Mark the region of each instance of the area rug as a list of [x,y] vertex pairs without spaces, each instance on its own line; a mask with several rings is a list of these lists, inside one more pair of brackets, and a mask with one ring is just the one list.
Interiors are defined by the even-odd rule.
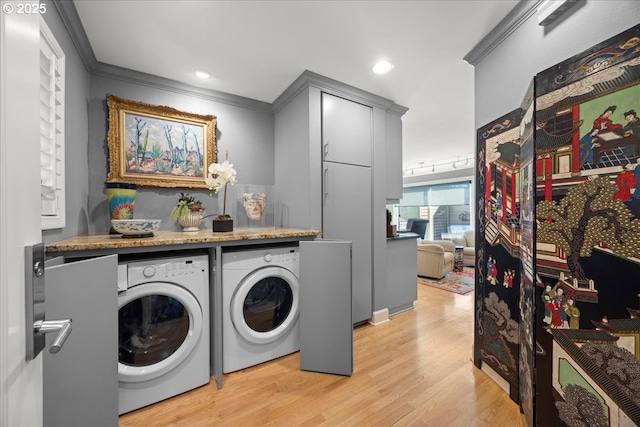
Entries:
[[453,271],[448,273],[442,278],[438,280],[422,277],[417,277],[418,284],[421,284],[441,289],[458,294],[464,295],[474,291],[475,285],[475,273],[473,267],[464,267],[463,272],[455,272]]

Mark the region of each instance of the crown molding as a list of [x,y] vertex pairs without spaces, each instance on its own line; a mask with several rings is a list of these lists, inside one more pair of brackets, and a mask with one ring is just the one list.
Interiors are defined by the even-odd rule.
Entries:
[[273,103],[273,111],[277,112],[294,98],[303,90],[308,87],[315,87],[319,89],[323,92],[342,97],[346,97],[352,101],[361,103],[366,105],[380,108],[384,110],[401,116],[409,109],[399,105],[390,100],[352,86],[307,70],[305,70]]
[[392,106],[387,109],[387,112],[401,117],[409,110],[408,108],[394,103]]
[[69,0],[51,0],[59,15],[86,69],[90,72],[96,64],[97,60],[80,19],[73,1]]
[[98,62],[91,72],[91,76],[109,78],[128,82],[193,97],[204,99],[215,102],[259,111],[273,115],[272,104],[256,100],[211,89],[200,88],[166,78],[104,63]]
[[518,28],[532,16],[536,13],[538,6],[545,0],[520,0],[518,4],[465,56],[462,58],[469,64],[475,66],[479,63],[494,49],[514,32]]

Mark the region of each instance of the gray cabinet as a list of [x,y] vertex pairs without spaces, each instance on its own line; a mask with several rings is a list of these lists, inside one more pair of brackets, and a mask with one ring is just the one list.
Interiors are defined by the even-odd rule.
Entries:
[[[275,122],[275,176],[276,226],[321,229],[325,238],[353,240],[354,322],[368,320],[379,302],[374,296],[386,285],[385,257],[386,247],[386,217],[385,202],[392,196],[400,198],[401,190],[401,151],[390,153],[401,146],[401,129],[400,116],[407,110],[389,100],[313,73],[307,70],[274,102]],[[324,180],[328,178],[330,187],[333,171],[325,165],[341,164],[368,170],[370,180],[354,185],[355,171],[333,181],[345,195],[343,201],[335,205],[335,213],[326,206]],[[397,174],[393,195],[387,191],[387,178],[390,173]],[[368,242],[358,240],[363,235],[368,235]],[[368,258],[368,266],[358,260]],[[394,159],[391,163],[386,163],[389,155]],[[387,138],[392,136],[395,141],[387,143]],[[392,123],[392,128],[387,132],[387,123]],[[388,164],[393,166],[393,172],[389,172]],[[369,198],[363,201],[366,192]],[[365,306],[366,313],[359,308]]]
[[401,117],[407,110],[406,108],[397,106],[386,112],[385,145],[385,161],[386,173],[385,186],[387,203],[398,203],[401,198],[402,200],[403,192],[402,159],[402,122]]
[[387,305],[390,316],[412,308],[414,303],[417,299],[417,238],[391,238],[387,240],[387,257],[386,261],[387,281],[387,292],[388,298]]
[[[118,424],[118,384],[117,255],[102,257],[47,267],[45,273],[46,319],[59,319],[72,318],[74,328],[58,353],[50,355],[46,348],[43,352],[43,400],[44,426],[113,426]],[[47,347],[54,338],[52,334],[47,334]]]
[[322,124],[323,160],[363,166],[371,166],[372,149],[372,111],[371,107],[348,100],[326,93],[322,93]]
[[372,152],[372,108],[361,104],[326,93],[322,93],[323,189],[323,210],[322,225],[323,237],[327,239],[344,239],[352,242],[353,264],[353,310],[352,315],[354,323],[360,323],[370,318],[372,314],[372,196],[371,160]]
[[347,241],[318,240],[309,242],[300,242],[300,368],[304,370],[350,376],[353,371],[353,328],[351,312],[351,299],[352,295],[351,284],[351,244]]
[[324,162],[323,205],[323,239],[344,239],[352,242],[352,264],[353,278],[352,282],[353,296],[353,323],[358,323],[369,319],[372,314],[372,277],[371,182],[371,169],[367,167],[328,162]]

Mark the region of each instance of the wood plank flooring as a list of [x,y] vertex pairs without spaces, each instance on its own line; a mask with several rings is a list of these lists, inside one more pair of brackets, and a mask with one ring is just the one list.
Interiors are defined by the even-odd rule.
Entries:
[[119,426],[235,426],[401,426],[458,427],[463,426],[522,427],[526,425],[517,405],[511,401],[505,392],[471,362],[473,335],[473,294],[459,295],[420,284],[415,309],[396,315],[389,322],[376,326],[364,325],[354,329],[354,371],[352,378],[300,371],[298,353],[224,376],[224,388],[218,391],[214,379],[210,384],[156,404],[122,415],[119,420]]

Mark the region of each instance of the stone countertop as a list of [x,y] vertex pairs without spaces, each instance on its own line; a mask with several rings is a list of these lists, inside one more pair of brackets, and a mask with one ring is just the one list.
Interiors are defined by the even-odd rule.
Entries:
[[393,237],[387,237],[387,241],[397,240],[412,239],[416,239],[420,237],[417,233],[409,232],[399,232]]
[[130,238],[117,234],[96,234],[79,236],[46,245],[46,253],[54,255],[59,252],[84,251],[127,248],[162,246],[186,244],[200,244],[237,241],[317,236],[322,232],[318,230],[311,230],[287,228],[238,228],[231,232],[213,232],[209,230],[201,230],[194,232],[170,231],[157,230],[152,237],[137,237]]

